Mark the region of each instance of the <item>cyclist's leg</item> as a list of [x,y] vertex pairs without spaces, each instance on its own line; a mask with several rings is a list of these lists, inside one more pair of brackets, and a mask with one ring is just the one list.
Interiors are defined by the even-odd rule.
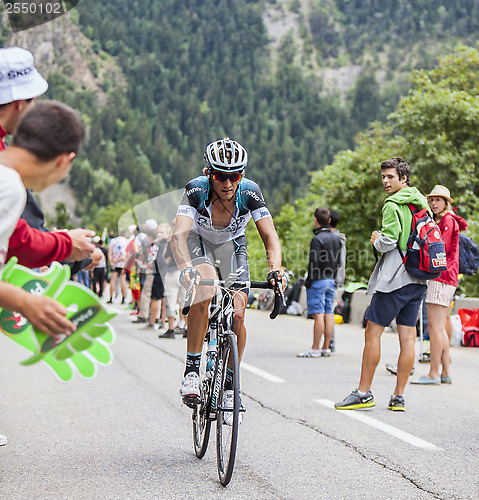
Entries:
[[[180,391],[184,403],[189,406],[192,404],[198,404],[200,393],[200,377],[201,355],[208,326],[208,311],[210,302],[215,292],[214,287],[205,287],[201,286],[196,288],[196,295],[190,309],[188,316],[187,342],[186,365]],[[200,274],[203,279],[216,279],[216,273],[213,266],[206,262],[200,264],[193,261],[193,264]]]
[[234,321],[234,325],[233,329],[237,336],[237,343],[238,347],[239,361],[241,362],[242,355],[244,351],[246,342],[246,330],[244,322],[246,306],[247,302],[248,296],[244,291],[240,291],[235,294],[234,299],[234,306],[235,312]]
[[[249,289],[244,289],[235,294],[234,301],[235,314],[234,321],[234,332],[236,333],[238,346],[239,362],[241,362],[242,355],[244,351],[247,336],[244,321],[245,314],[248,297]],[[247,281],[250,279],[248,259],[247,258],[247,246],[246,237],[243,235],[233,240],[233,250],[234,252],[231,258],[231,270],[239,275],[239,279],[242,281]]]
[[[214,287],[197,287],[195,299],[190,309],[188,316],[187,343],[187,351],[190,353],[198,353],[202,351],[204,341],[208,325],[208,308],[215,291]],[[200,274],[202,279],[216,279],[216,272],[214,268],[211,264],[205,262],[200,264],[194,265]]]
[[[196,293],[188,315],[187,343],[186,364],[182,385],[180,392],[184,403],[188,405],[192,403],[197,404],[197,399],[200,394],[200,376],[201,355],[208,326],[208,311],[210,302],[215,292],[214,287],[205,287],[201,286],[196,288]],[[216,279],[216,273],[207,249],[200,236],[194,232],[192,230],[188,236],[187,243],[193,266],[199,271],[201,278],[206,279]]]

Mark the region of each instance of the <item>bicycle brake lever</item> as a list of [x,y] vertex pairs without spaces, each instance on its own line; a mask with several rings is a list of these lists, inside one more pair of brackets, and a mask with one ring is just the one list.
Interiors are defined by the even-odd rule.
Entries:
[[196,282],[196,280],[191,280],[187,291],[186,293],[185,302],[184,306],[182,310],[182,315],[187,316],[191,307],[193,290],[195,286]]

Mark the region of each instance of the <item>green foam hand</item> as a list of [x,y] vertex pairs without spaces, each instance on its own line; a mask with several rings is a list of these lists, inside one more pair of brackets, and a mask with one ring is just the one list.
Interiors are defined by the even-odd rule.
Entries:
[[96,374],[97,364],[106,365],[114,359],[109,347],[114,341],[114,332],[107,322],[117,314],[105,310],[96,294],[82,285],[68,280],[70,274],[68,267],[54,262],[48,273],[39,273],[16,264],[16,259],[11,259],[4,268],[2,279],[23,288],[31,293],[40,294],[52,297],[68,309],[67,318],[75,324],[77,330],[68,336],[63,334],[53,338],[33,328],[21,314],[4,310],[0,312],[0,328],[7,336],[33,353],[32,357],[22,362],[21,365],[29,365],[41,361],[51,368],[58,378],[63,381],[70,381],[76,372],[88,379]]

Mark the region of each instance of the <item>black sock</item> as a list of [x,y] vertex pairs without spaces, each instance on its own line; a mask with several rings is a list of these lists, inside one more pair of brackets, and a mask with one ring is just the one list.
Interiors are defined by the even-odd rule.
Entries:
[[188,351],[186,361],[186,366],[184,374],[186,376],[188,373],[193,372],[197,373],[199,375],[201,360],[201,352],[199,353],[189,353]]
[[225,390],[233,390],[233,381],[234,371],[227,367],[225,379]]

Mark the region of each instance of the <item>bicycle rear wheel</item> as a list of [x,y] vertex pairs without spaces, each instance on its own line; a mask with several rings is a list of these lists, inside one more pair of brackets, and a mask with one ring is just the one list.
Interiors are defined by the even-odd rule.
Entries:
[[201,399],[201,403],[197,405],[193,412],[193,436],[195,453],[198,458],[203,458],[207,450],[209,439],[211,425],[211,421],[208,419],[209,391],[209,385],[204,385],[203,388],[205,391]]
[[209,411],[211,400],[211,396],[210,392],[211,388],[211,379],[207,378],[206,371],[206,348],[204,348],[201,358],[200,372],[201,384],[201,390],[200,403],[194,408],[192,416],[193,428],[193,438],[195,453],[198,458],[203,458],[207,450],[210,435],[211,421],[209,418]]
[[[228,341],[224,343],[224,347],[221,354],[222,363],[221,377],[221,386],[219,395],[216,427],[217,426],[216,446],[217,450],[217,464],[220,481],[224,487],[230,482],[233,472],[235,461],[238,433],[240,405],[239,376],[239,361],[236,336],[232,331],[228,335]],[[223,408],[223,397],[225,390],[224,386],[228,361],[229,356],[233,364],[234,375],[233,378],[233,387],[234,401],[232,410]],[[231,416],[231,411],[233,415],[232,425],[226,425],[224,419],[225,415]]]

